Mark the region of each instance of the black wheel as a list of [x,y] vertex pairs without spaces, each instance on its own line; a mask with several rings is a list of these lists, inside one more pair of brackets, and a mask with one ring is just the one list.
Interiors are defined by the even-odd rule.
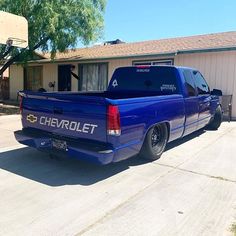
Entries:
[[222,122],[223,117],[222,112],[221,106],[218,106],[216,109],[216,110],[215,114],[213,118],[208,125],[208,128],[213,130],[217,130],[220,126]]
[[157,160],[162,154],[166,146],[166,144],[168,140],[168,129],[166,124],[162,123],[163,124],[158,124],[149,130],[146,136],[140,153],[141,157],[150,160]]

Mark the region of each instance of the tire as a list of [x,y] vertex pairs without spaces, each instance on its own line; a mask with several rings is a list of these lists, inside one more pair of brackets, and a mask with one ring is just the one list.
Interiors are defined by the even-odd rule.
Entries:
[[222,122],[223,117],[222,112],[221,106],[218,106],[216,109],[216,110],[215,114],[213,118],[208,125],[208,128],[213,130],[217,130],[220,126]]
[[168,134],[169,136],[167,125],[164,123],[160,123],[151,128],[148,132],[145,138],[142,148],[140,152],[140,156],[145,159],[152,160],[150,161],[156,160],[160,158],[166,146],[168,139]]

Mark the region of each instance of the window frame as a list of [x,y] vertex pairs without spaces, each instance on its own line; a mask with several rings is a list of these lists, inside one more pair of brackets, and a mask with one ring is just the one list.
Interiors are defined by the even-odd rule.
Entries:
[[[194,81],[196,88],[198,97],[199,96],[206,95],[210,95],[210,88],[206,80],[202,74],[197,70],[193,70],[192,72],[194,80]],[[207,86],[208,90],[208,92],[203,93],[199,93],[199,89],[196,82],[197,81],[196,76],[198,74],[200,75]]]
[[82,90],[83,86],[83,66],[96,65],[105,65],[106,67],[106,82],[105,80],[106,85],[105,89],[107,89],[109,78],[108,80],[109,72],[109,62],[96,62],[92,63],[91,62],[87,63],[79,63],[78,66],[79,78],[80,78],[78,82],[78,91],[90,91],[88,90]]
[[[132,65],[135,66],[148,65],[152,66],[154,65],[158,66],[158,64],[154,64],[156,63],[160,63],[159,65],[174,65],[174,59],[172,58],[167,58],[165,59],[161,59],[145,60],[138,60],[132,61]],[[170,64],[165,64],[166,62],[170,62]]]
[[[194,97],[198,96],[198,92],[195,81],[194,82],[193,71],[190,69],[183,69],[183,73],[185,85],[184,84],[186,92],[189,98],[190,97]],[[186,77],[185,76],[185,72],[189,72],[190,76],[191,76],[192,82],[194,86],[193,89],[194,87],[194,95],[189,95],[189,93],[188,89],[186,85],[187,85]]]
[[[43,65],[34,65],[36,66],[32,66],[24,67],[24,90],[30,90],[35,91],[39,89],[40,88],[43,88]],[[32,70],[33,77],[34,77],[36,72],[35,70],[36,68],[40,68],[40,75],[39,75],[40,77],[39,88],[33,89],[34,88],[28,88],[29,72],[29,70]],[[29,78],[31,79],[31,81],[36,79],[34,78]],[[32,81],[31,84],[32,86]]]

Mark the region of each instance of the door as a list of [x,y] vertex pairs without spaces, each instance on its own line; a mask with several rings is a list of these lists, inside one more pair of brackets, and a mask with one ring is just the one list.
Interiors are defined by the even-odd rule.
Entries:
[[187,96],[185,99],[185,115],[186,113],[185,128],[184,135],[190,134],[191,133],[197,130],[198,123],[199,109],[199,102],[196,90],[196,88],[195,84],[193,80],[193,75],[191,70],[184,69],[183,73],[185,81],[185,87],[187,95]]
[[79,80],[79,90],[84,91],[102,91],[107,89],[108,73],[108,64],[106,63],[94,63],[92,64],[85,64],[79,65],[80,76],[81,80]]
[[71,91],[71,65],[59,65],[58,68],[58,91]]
[[7,77],[3,77],[3,78],[2,80],[0,76],[0,99],[7,100],[9,99],[9,78]]
[[204,78],[199,71],[193,71],[194,81],[195,82],[198,94],[199,110],[198,125],[198,129],[202,128],[203,127],[209,123],[211,116],[210,110],[211,100],[210,91],[209,87]]

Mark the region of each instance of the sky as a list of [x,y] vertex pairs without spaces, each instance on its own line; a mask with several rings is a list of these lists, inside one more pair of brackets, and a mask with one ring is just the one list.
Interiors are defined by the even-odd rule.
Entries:
[[107,0],[107,4],[105,16],[105,20],[104,37],[98,41],[106,41],[120,39],[126,42],[132,42],[174,37],[213,33],[219,32],[232,31],[236,30],[236,0],[168,0],[170,1],[160,0]]

